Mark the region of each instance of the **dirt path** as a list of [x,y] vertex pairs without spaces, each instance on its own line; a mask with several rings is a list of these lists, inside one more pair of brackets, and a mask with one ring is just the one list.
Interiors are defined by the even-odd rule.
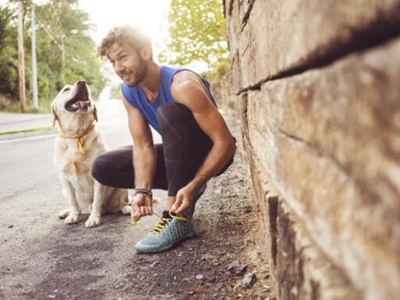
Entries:
[[[139,263],[140,267],[136,271],[137,276],[133,279],[127,279],[144,299],[150,299],[150,295],[164,295],[169,299],[268,299],[269,289],[267,265],[263,260],[255,241],[255,233],[258,228],[250,196],[248,171],[243,156],[242,149],[238,150],[234,164],[226,173],[210,181],[206,192],[198,203],[195,216],[195,221],[198,237],[194,239],[187,241],[172,251],[155,255],[139,255],[126,267],[132,269]],[[238,132],[238,123],[229,125],[233,131]]]
[[[164,253],[149,255],[137,254],[132,247],[142,235],[141,230],[148,232],[158,220],[154,216],[138,223],[140,230],[130,225],[129,217],[124,217],[118,214],[104,216],[102,226],[92,229],[84,228],[84,222],[71,226],[66,226],[60,221],[51,219],[42,225],[53,228],[51,233],[37,241],[16,250],[11,262],[3,261],[0,273],[0,299],[12,300],[37,299],[121,300],[206,299],[272,299],[269,295],[267,264],[262,258],[255,239],[258,227],[249,189],[250,179],[242,151],[239,147],[234,163],[225,174],[211,180],[205,193],[198,202],[194,218],[197,237],[183,243],[174,249]],[[239,122],[230,119],[229,126],[241,144]],[[160,213],[164,203],[157,203],[154,209]]]

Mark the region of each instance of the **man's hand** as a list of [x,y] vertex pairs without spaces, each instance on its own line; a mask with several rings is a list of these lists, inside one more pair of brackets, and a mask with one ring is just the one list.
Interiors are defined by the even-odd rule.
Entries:
[[195,194],[195,190],[192,189],[187,186],[186,186],[181,189],[177,192],[176,199],[172,207],[172,210],[178,215],[182,213],[186,210],[191,207],[191,204]]
[[152,202],[153,202],[151,197],[147,195],[138,193],[140,194],[135,195],[132,201],[131,206],[131,214],[133,218],[137,221],[143,216],[149,215],[153,215]]

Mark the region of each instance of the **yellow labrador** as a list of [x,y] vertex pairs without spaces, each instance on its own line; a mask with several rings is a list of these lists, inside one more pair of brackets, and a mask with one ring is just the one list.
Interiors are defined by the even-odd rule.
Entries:
[[96,157],[108,150],[96,125],[97,117],[95,103],[90,97],[90,89],[84,81],[79,81],[72,85],[67,85],[61,90],[52,103],[51,107],[54,118],[53,127],[58,121],[59,133],[55,141],[54,164],[60,175],[64,196],[69,200],[69,208],[60,212],[58,217],[65,218],[65,225],[79,222],[79,214],[90,214],[86,222],[86,227],[92,227],[100,225],[101,215],[106,212],[115,212],[120,211],[124,214],[130,214],[128,203],[128,194],[127,190],[113,188],[102,185],[95,180],[91,173],[92,164]]

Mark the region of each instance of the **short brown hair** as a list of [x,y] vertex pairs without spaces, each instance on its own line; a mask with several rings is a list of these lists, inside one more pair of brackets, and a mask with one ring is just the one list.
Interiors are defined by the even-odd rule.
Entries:
[[122,25],[124,26],[115,27],[109,31],[107,35],[103,39],[101,43],[97,49],[97,55],[102,59],[107,58],[107,51],[113,44],[117,44],[126,45],[136,49],[140,49],[146,46],[151,46],[151,39],[147,36],[140,30],[136,27],[129,25]]

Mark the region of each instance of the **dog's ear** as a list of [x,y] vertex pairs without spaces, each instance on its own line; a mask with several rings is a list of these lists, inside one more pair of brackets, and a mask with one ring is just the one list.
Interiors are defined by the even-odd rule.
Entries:
[[93,114],[96,121],[97,122],[98,122],[97,109],[95,105],[94,106]]
[[53,118],[53,121],[52,126],[54,127],[56,123],[56,121],[58,121],[59,120],[54,107],[54,102],[51,106],[51,110]]

